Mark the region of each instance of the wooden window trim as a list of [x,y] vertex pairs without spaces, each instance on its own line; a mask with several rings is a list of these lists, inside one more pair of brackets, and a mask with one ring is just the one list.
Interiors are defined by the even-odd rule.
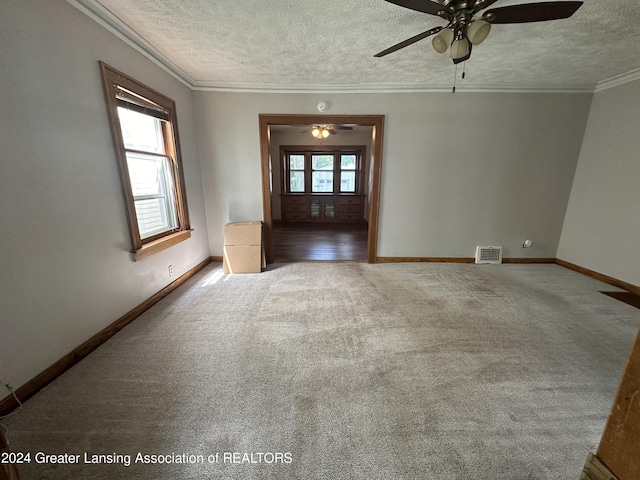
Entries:
[[[133,254],[136,261],[175,245],[191,237],[191,232],[183,170],[175,102],[171,99],[110,66],[101,61],[99,61],[113,142],[126,206],[127,216]],[[178,223],[178,228],[170,230],[142,239],[140,235],[126,157],[126,153],[117,108],[117,96],[137,99],[142,107],[157,108],[169,117],[162,124],[166,155],[171,159],[173,177],[175,185],[175,205]]]
[[134,252],[134,257],[136,261],[140,260],[151,255],[177,244],[191,237],[191,230],[184,231],[180,231],[165,236],[150,242],[146,243],[139,249]]

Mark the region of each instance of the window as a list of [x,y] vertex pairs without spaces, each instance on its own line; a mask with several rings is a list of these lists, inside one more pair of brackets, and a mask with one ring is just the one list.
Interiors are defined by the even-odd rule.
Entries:
[[190,237],[190,229],[178,137],[175,104],[172,100],[105,64],[100,62],[110,122],[126,205],[133,252],[137,260],[176,244]]
[[342,154],[340,157],[340,192],[347,193],[345,192],[354,193],[356,190],[356,170],[357,156],[351,152],[350,154]]
[[334,164],[334,154],[312,154],[311,159],[312,193],[333,192]]
[[362,193],[361,183],[364,176],[362,171],[364,167],[363,157],[364,147],[349,147],[349,150],[341,150],[335,147],[325,147],[323,151],[318,151],[317,147],[282,147],[282,155],[284,167],[284,193],[353,194]]
[[293,154],[289,156],[289,191],[296,193],[305,191],[305,159],[304,155],[297,155]]

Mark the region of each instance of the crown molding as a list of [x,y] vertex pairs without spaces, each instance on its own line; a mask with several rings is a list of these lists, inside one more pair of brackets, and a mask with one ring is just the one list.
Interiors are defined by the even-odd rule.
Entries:
[[602,91],[618,86],[635,81],[640,79],[640,68],[636,68],[626,73],[611,77],[607,79],[600,81],[596,84],[595,91],[596,93]]
[[[191,89],[198,91],[205,91],[239,93],[281,93],[292,94],[301,93],[308,94],[345,93],[358,94],[377,93],[452,93],[452,85],[410,84],[257,84],[235,83],[224,83],[200,81],[196,81]],[[534,86],[512,85],[462,85],[458,83],[456,87],[456,93],[554,93],[591,94],[594,90],[592,85],[557,86]]]
[[186,86],[192,89],[195,82],[195,80],[166,57],[159,51],[129,27],[120,19],[102,5],[97,0],[67,0],[67,2],[82,12],[103,27],[115,35],[131,47],[153,62]]

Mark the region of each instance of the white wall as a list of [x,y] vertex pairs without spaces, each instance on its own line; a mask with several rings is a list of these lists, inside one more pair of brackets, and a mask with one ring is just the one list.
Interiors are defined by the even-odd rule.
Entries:
[[[258,118],[259,113],[288,114],[317,114],[316,105],[321,100],[329,100],[328,114],[385,114],[385,128],[378,256],[439,257],[471,257],[476,245],[504,245],[506,257],[555,257],[568,197],[592,95],[431,93],[419,94],[291,94],[194,92],[211,254],[221,256],[223,227],[226,222],[262,218]],[[525,250],[520,247],[526,237],[534,241],[534,247]]]
[[[0,273],[0,379],[17,388],[76,347],[209,256],[191,91],[63,0],[2,0],[0,19],[0,144],[2,148],[0,171]],[[192,239],[138,262],[132,262],[126,214],[97,61],[104,61],[176,100],[190,215],[194,230]],[[168,277],[168,264],[174,264],[174,277]]]
[[640,256],[637,249],[640,236],[640,155],[639,150],[640,120],[640,81],[636,81],[597,93],[594,97],[568,206],[558,253],[559,258],[581,266],[635,285],[640,285]]

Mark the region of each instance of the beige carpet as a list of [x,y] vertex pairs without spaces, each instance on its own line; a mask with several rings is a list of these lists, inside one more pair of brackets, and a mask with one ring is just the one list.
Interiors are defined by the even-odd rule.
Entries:
[[[13,450],[32,453],[32,463],[20,467],[23,479],[418,479],[577,479],[588,452],[595,451],[640,320],[637,309],[599,293],[606,285],[556,265],[382,264],[293,263],[273,265],[263,274],[222,276],[218,264],[206,268],[25,404],[23,411],[6,421]],[[36,453],[78,455],[79,464],[37,463]]]

